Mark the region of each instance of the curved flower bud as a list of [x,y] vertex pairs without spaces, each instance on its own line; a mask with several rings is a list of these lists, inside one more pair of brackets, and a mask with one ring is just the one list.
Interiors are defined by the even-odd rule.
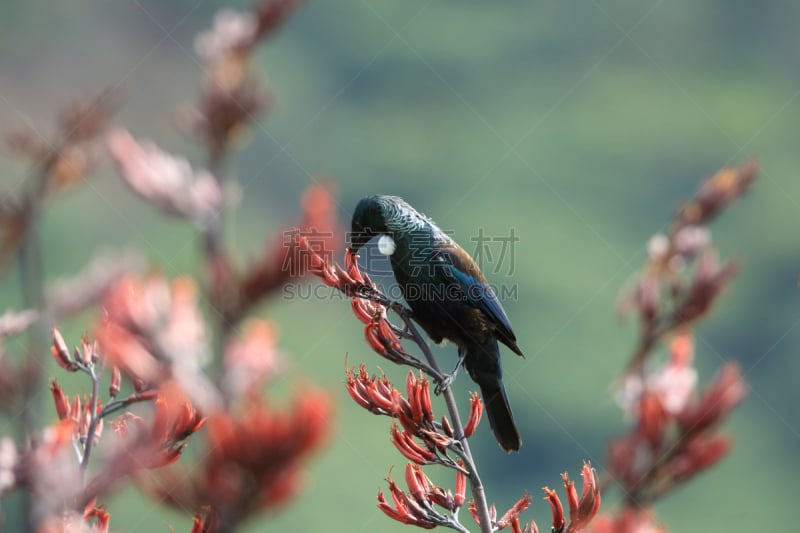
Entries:
[[428,381],[422,378],[417,379],[412,371],[408,371],[406,385],[409,403],[411,408],[412,418],[417,425],[430,424],[433,419],[433,415]]
[[361,322],[368,325],[374,322],[376,314],[376,308],[373,303],[368,300],[361,298],[353,298],[351,302],[351,306],[354,314]]
[[376,323],[372,322],[365,327],[365,339],[368,345],[377,353],[382,356],[387,357],[389,353],[378,333],[378,326]]
[[729,438],[724,436],[706,437],[699,436],[692,439],[688,442],[684,451],[675,461],[673,475],[678,480],[685,480],[706,469],[714,465],[727,454],[731,447],[731,442]]
[[496,523],[497,528],[500,529],[507,527],[514,521],[518,519],[519,514],[528,508],[533,498],[526,492],[524,496],[515,503]]
[[345,268],[350,277],[359,283],[364,283],[364,278],[360,270],[359,270],[357,261],[358,255],[351,252],[348,249],[345,255]]
[[713,381],[705,390],[698,404],[688,406],[684,411],[678,414],[677,419],[681,430],[685,433],[697,434],[723,420],[743,399],[746,394],[746,385],[742,379],[738,365],[734,363],[726,363],[721,369]]
[[407,458],[417,464],[430,464],[434,463],[437,457],[435,453],[417,443],[409,432],[405,431],[400,431],[397,425],[393,424],[391,430],[391,434],[392,442],[398,450],[402,454]]
[[470,396],[470,410],[468,418],[464,428],[464,434],[468,437],[472,435],[476,430],[481,418],[483,410],[483,405],[478,394],[474,391]]
[[543,490],[545,494],[545,498],[550,506],[552,514],[552,527],[553,531],[562,531],[565,525],[565,519],[562,505],[556,491],[544,486]]
[[78,370],[78,365],[72,358],[69,353],[69,350],[63,336],[57,328],[52,328],[52,343],[51,352],[55,360],[60,367],[71,372],[74,372]]
[[[454,504],[456,509],[461,507],[464,503],[465,499],[467,479],[465,474],[463,472],[456,470],[456,480],[454,500]],[[463,461],[459,459],[459,466],[464,467]]]
[[63,420],[69,417],[70,411],[70,403],[68,397],[57,383],[55,379],[52,379],[50,383],[50,388],[54,401],[56,410],[59,420]]
[[112,400],[119,394],[121,386],[121,372],[118,366],[114,365],[112,368],[111,382],[109,388],[109,395]]

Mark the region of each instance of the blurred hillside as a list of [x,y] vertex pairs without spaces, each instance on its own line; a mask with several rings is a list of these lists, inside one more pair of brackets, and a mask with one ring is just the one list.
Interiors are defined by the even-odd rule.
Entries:
[[[255,256],[269,234],[294,218],[300,193],[311,182],[333,178],[338,188],[343,222],[359,198],[370,193],[398,194],[435,219],[469,250],[479,230],[490,236],[518,235],[512,264],[487,274],[492,282],[516,287],[517,298],[504,303],[527,357],[522,360],[505,351],[506,381],[525,443],[519,456],[501,456],[487,429],[474,439],[490,497],[504,508],[528,489],[536,496],[532,514],[541,521],[550,513],[536,492],[566,470],[576,474],[584,458],[602,469],[607,438],[623,432],[621,417],[611,398],[612,385],[632,349],[636,325],[617,320],[617,294],[643,262],[646,240],[666,224],[677,205],[717,168],[755,156],[763,169],[754,191],[713,226],[714,240],[724,255],[742,257],[743,269],[711,319],[698,332],[698,363],[703,381],[726,359],[738,360],[752,391],[725,430],[736,438],[730,458],[657,506],[658,516],[672,532],[789,531],[800,521],[800,511],[788,502],[800,461],[800,393],[795,383],[800,372],[800,308],[797,304],[799,267],[800,169],[800,56],[796,36],[800,4],[786,0],[759,4],[738,0],[620,2],[486,2],[365,0],[351,3],[309,2],[259,54],[267,82],[279,96],[273,113],[251,132],[234,166],[243,202],[227,228],[241,260]],[[118,118],[137,136],[153,137],[165,148],[197,157],[201,152],[173,130],[170,117],[182,104],[195,98],[203,72],[192,51],[195,34],[209,27],[217,8],[246,3],[193,0],[63,0],[56,2],[10,0],[0,6],[0,127],[4,130],[31,121],[45,130],[61,103],[103,87],[119,87],[125,103]],[[354,406],[342,387],[345,360],[385,366],[362,342],[360,327],[341,298],[277,298],[260,312],[280,323],[282,347],[292,356],[292,376],[309,376],[337,397],[337,428],[330,447],[312,467],[303,496],[283,513],[252,524],[251,530],[401,531],[376,511],[374,496],[390,466],[404,463],[387,441],[388,425]],[[107,166],[86,186],[54,203],[44,223],[46,268],[50,279],[79,270],[94,249],[130,245],[142,250],[169,275],[197,270],[198,245],[189,227],[158,215],[130,194]],[[112,528],[121,531],[189,531],[187,520],[125,492],[111,502]],[[0,165],[6,188],[20,187],[26,169],[8,157]],[[0,307],[20,306],[14,276],[0,284]],[[444,361],[455,357],[452,347],[439,350]],[[70,325],[78,335],[90,321]]]

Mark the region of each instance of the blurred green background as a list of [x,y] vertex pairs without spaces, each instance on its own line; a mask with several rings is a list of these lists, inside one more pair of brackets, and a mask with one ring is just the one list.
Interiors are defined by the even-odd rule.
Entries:
[[[734,451],[723,463],[657,504],[657,519],[674,532],[791,531],[800,520],[800,511],[794,503],[800,436],[798,264],[800,59],[796,36],[800,4],[788,0],[762,3],[734,0],[629,2],[364,0],[352,2],[308,2],[258,55],[266,80],[279,95],[275,111],[258,125],[231,170],[243,189],[241,206],[229,220],[228,238],[240,259],[256,257],[267,236],[295,218],[301,191],[322,176],[332,176],[338,187],[342,220],[360,197],[370,193],[400,194],[449,230],[469,249],[480,227],[488,236],[518,235],[513,271],[486,272],[493,283],[516,284],[518,294],[504,303],[527,357],[524,361],[505,352],[506,383],[525,441],[520,455],[501,455],[485,426],[473,440],[490,499],[505,509],[527,489],[536,497],[530,515],[545,527],[550,514],[538,493],[542,485],[557,486],[560,471],[577,474],[584,459],[603,469],[607,439],[624,431],[623,418],[611,398],[614,381],[633,347],[635,323],[621,323],[615,311],[619,291],[644,262],[644,242],[668,221],[677,205],[717,168],[757,156],[763,169],[752,193],[713,226],[714,240],[724,255],[743,257],[743,270],[712,316],[698,331],[697,360],[703,382],[727,359],[739,360],[751,393],[724,430],[735,437]],[[10,0],[0,10],[0,126],[4,130],[31,121],[45,129],[62,103],[105,86],[119,86],[126,100],[118,119],[136,135],[154,138],[165,148],[201,160],[201,151],[173,131],[170,113],[196,96],[204,73],[192,50],[195,34],[208,28],[217,8],[246,3],[193,0],[61,0],[57,2]],[[288,380],[309,379],[327,389],[336,400],[335,430],[328,448],[310,466],[303,495],[281,512],[255,519],[247,530],[401,531],[375,508],[375,493],[393,464],[398,478],[404,462],[387,441],[389,423],[355,407],[342,387],[345,356],[401,379],[403,372],[378,359],[362,342],[361,327],[342,300],[277,297],[257,312],[280,323],[282,348],[292,357]],[[44,222],[46,267],[50,279],[79,270],[97,248],[136,246],[170,275],[198,271],[198,241],[187,226],[161,216],[128,192],[107,165],[89,184],[53,203]],[[109,502],[114,531],[189,531],[188,518],[157,507],[129,489]],[[26,168],[6,157],[0,163],[5,187],[18,188]],[[15,273],[0,288],[0,308],[21,305]],[[74,338],[91,323],[88,315],[64,327]],[[453,360],[453,348],[440,350],[443,360]],[[470,388],[461,376],[459,393]]]

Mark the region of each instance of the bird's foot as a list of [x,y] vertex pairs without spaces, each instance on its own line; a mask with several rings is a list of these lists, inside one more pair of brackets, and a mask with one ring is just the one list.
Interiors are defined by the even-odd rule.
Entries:
[[450,387],[450,385],[454,382],[458,372],[464,361],[465,354],[459,352],[459,357],[457,362],[453,370],[449,373],[444,374],[441,379],[437,384],[434,390],[435,394],[439,395],[443,392]]
[[449,389],[451,385],[455,380],[457,372],[456,371],[442,375],[440,380],[438,381],[434,390],[435,395],[441,395],[445,390]]

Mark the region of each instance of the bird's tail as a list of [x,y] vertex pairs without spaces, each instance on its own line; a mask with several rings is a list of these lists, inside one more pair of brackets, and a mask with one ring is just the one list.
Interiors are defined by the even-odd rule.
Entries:
[[467,351],[464,364],[471,377],[481,390],[487,416],[492,431],[499,445],[505,452],[518,451],[522,442],[512,414],[502,379],[502,371],[499,350],[496,339],[492,338],[488,342],[481,346],[472,347]]

